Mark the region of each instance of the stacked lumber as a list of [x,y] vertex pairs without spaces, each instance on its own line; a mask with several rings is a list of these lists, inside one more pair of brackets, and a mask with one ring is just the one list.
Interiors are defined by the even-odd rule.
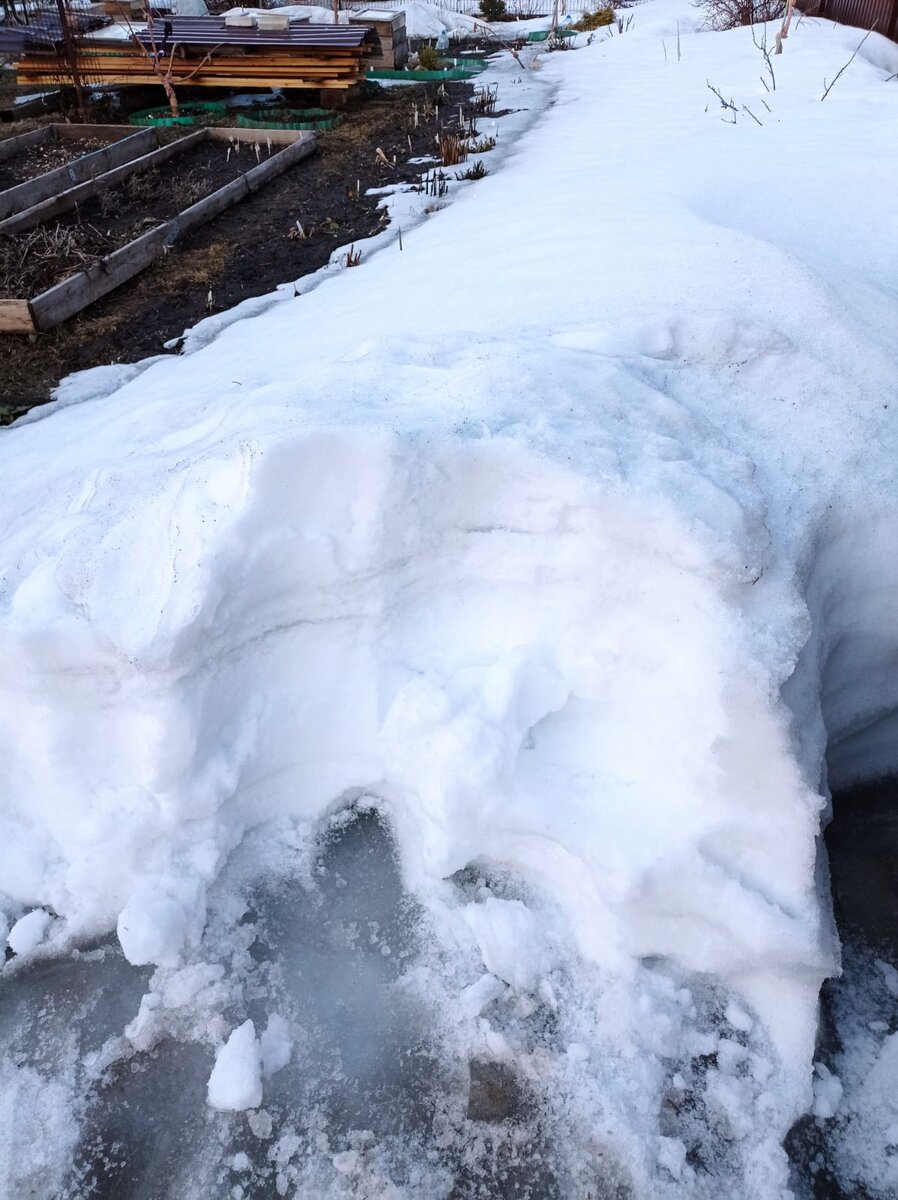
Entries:
[[[172,86],[280,88],[346,90],[364,79],[372,46],[378,47],[374,30],[364,26],[313,25],[303,20],[291,21],[286,30],[227,26],[223,17],[172,17],[135,33],[132,41],[105,41],[100,37],[77,40],[77,68],[84,81],[111,86],[159,84],[160,73],[169,74]],[[18,82],[23,85],[58,84],[70,75],[70,68],[61,49],[42,51],[28,49],[18,63]]]
[[404,68],[408,60],[409,52],[404,11],[385,11],[374,9],[367,9],[359,12],[350,13],[348,20],[351,25],[367,25],[373,28],[379,42],[379,51],[375,50],[368,64],[370,68],[381,70],[396,70]]

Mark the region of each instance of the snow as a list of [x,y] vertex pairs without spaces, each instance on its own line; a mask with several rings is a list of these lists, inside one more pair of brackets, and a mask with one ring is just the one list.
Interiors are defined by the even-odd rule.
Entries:
[[[506,55],[484,74],[509,109],[484,181],[455,187],[439,213],[413,192],[389,198],[404,235],[382,234],[351,273],[332,268],[196,327],[180,354],[69,378],[54,404],[0,436],[2,796],[0,870],[5,912],[51,905],[70,939],[116,930],[128,961],[176,973],[207,959],[209,922],[240,936],[226,869],[252,844],[262,878],[278,844],[311,848],[333,814],[368,796],[395,835],[403,885],[426,918],[432,954],[404,984],[453,1046],[515,1065],[551,1116],[572,1194],[613,1157],[635,1195],[782,1197],[788,1182],[782,1138],[800,1113],[837,1111],[836,1077],[812,1072],[818,988],[839,957],[816,857],[828,787],[896,768],[898,676],[894,491],[898,229],[895,205],[898,88],[885,82],[893,50],[875,34],[822,103],[821,93],[858,44],[858,32],[807,19],[795,22],[768,94],[750,31],[706,33],[688,4],[659,0],[635,9],[632,29],[522,67]],[[258,1110],[263,1091],[302,1066],[310,1038],[265,1010],[230,1033],[208,1080],[211,1107]],[[131,1030],[137,1050],[166,1030],[207,1043],[233,992],[189,991],[193,1028],[156,981]],[[895,1049],[887,1039],[856,1102],[878,1130],[875,1157],[851,1170],[888,1188]],[[342,1147],[313,1144],[304,1170],[350,1174]],[[249,1124],[258,1139],[290,1137],[273,1104]],[[326,1195],[332,1175],[313,1176],[307,1192]],[[737,104],[734,125],[707,83]]]
[[818,1119],[827,1120],[835,1116],[843,1093],[841,1082],[823,1063],[814,1063],[815,1068],[813,1113]]
[[213,1108],[225,1111],[239,1111],[258,1108],[262,1101],[262,1060],[259,1042],[256,1038],[254,1024],[248,1020],[232,1032],[227,1041],[216,1056],[215,1064],[209,1079],[207,1096],[209,1105]]
[[18,919],[9,931],[6,939],[9,947],[13,952],[19,955],[27,955],[37,948],[43,940],[51,920],[50,914],[42,909],[35,909]]
[[128,961],[135,965],[154,963],[167,966],[177,966],[183,949],[190,936],[192,925],[200,933],[204,922],[202,891],[189,879],[185,885],[173,879],[168,886],[144,887],[133,892],[118,917],[117,930],[120,943]]

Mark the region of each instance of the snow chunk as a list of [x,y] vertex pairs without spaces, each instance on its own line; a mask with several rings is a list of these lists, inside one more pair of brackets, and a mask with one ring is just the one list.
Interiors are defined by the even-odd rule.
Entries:
[[465,1015],[472,1018],[479,1016],[488,1005],[501,996],[506,990],[506,985],[487,971],[476,982],[463,989],[460,995],[461,1008]]
[[516,900],[507,901],[490,896],[480,903],[468,905],[462,912],[477,941],[487,970],[516,989],[530,991],[536,988],[541,977],[551,969],[554,959],[542,938],[533,912],[521,902]]
[[125,956],[132,965],[153,964],[172,967],[180,965],[182,950],[191,937],[201,931],[204,918],[204,905],[199,887],[187,880],[172,886],[144,887],[134,892],[119,917],[117,925],[118,936]]
[[744,1033],[750,1033],[753,1027],[753,1019],[739,1005],[734,1002],[729,1002],[726,1007],[725,1012],[725,1017],[728,1023],[735,1029]]
[[207,1096],[208,1104],[213,1108],[224,1111],[240,1111],[257,1108],[262,1103],[262,1056],[252,1020],[248,1020],[232,1032],[227,1042],[219,1051],[208,1083]]
[[270,1114],[265,1109],[260,1109],[256,1111],[250,1111],[248,1115],[247,1120],[250,1130],[254,1136],[260,1140],[267,1140],[272,1136],[273,1120]]
[[812,1113],[819,1119],[830,1119],[835,1115],[842,1098],[843,1089],[840,1079],[829,1070],[823,1063],[817,1062],[814,1066],[816,1077],[813,1082],[814,1098]]
[[358,1152],[353,1150],[347,1150],[333,1155],[332,1160],[333,1165],[337,1172],[341,1174],[351,1174],[357,1168],[359,1157]]
[[883,960],[877,958],[875,965],[882,977],[884,983],[887,989],[892,996],[898,997],[898,971],[894,966]]
[[35,909],[19,919],[13,926],[8,935],[7,942],[10,948],[18,955],[30,954],[44,939],[46,932],[51,920],[49,913],[42,909]]
[[680,1179],[686,1159],[686,1147],[680,1139],[663,1136],[659,1137],[658,1161],[659,1165],[668,1171],[671,1176],[676,1180]]
[[269,1018],[267,1026],[260,1039],[260,1044],[263,1076],[267,1078],[279,1071],[289,1063],[292,1051],[292,1041],[286,1020],[278,1014],[272,1014]]

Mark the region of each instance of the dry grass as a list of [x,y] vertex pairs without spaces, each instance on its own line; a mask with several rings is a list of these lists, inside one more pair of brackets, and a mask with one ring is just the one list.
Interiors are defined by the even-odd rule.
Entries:
[[233,256],[235,248],[232,242],[215,242],[200,249],[181,249],[177,247],[157,263],[160,288],[169,294],[179,292],[191,286],[206,288],[222,274]]
[[111,240],[93,226],[55,224],[40,226],[25,234],[0,239],[0,296],[7,298],[30,298],[47,287],[47,276],[62,278],[97,261],[103,255],[97,251],[108,240],[110,249],[114,248]]
[[498,85],[494,84],[475,90],[471,101],[474,111],[479,114],[486,115],[490,115],[495,112],[498,96]]
[[468,144],[464,134],[460,130],[442,129],[437,136],[436,141],[442,166],[454,166],[466,162],[468,155]]

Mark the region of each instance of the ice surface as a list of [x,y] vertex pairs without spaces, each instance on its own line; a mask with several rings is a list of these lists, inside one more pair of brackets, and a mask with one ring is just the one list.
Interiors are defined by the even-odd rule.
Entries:
[[[10,1127],[1,1193],[147,1195],[271,1194],[442,1196],[488,1194],[782,1198],[789,1181],[783,1136],[812,1107],[818,986],[838,959],[817,840],[828,788],[896,767],[895,445],[898,96],[876,34],[821,104],[820,92],[857,46],[857,31],[796,20],[768,95],[749,30],[707,34],[688,5],[660,0],[636,9],[631,30],[523,67],[507,55],[488,70],[518,136],[490,175],[432,214],[414,193],[396,201],[416,224],[346,275],[333,268],[295,299],[292,288],[202,324],[178,355],[65,383],[57,408],[0,435],[0,731],[0,889],[4,914],[53,910],[46,941],[3,970],[9,994],[81,938],[119,932],[113,1027],[95,1046],[88,1015],[54,1038],[48,1063],[32,1043],[4,1061]],[[834,1072],[875,1129],[870,1162],[842,1161],[871,1190],[892,1187],[891,1052],[879,1032],[861,1082]],[[226,1095],[261,1105],[245,1115],[205,1104],[217,1050]],[[721,120],[709,81],[736,100],[738,123]]]

